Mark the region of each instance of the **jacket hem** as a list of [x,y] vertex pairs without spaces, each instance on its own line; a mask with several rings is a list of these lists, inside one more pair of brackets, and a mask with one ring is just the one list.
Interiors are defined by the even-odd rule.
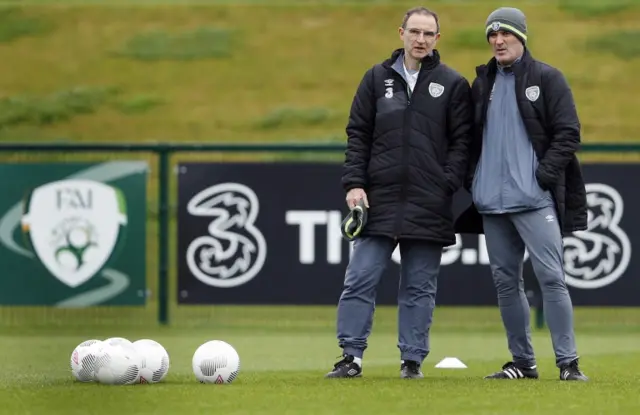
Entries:
[[390,239],[405,240],[418,240],[435,244],[444,246],[443,247],[455,245],[456,244],[456,240],[455,236],[450,239],[434,237],[423,235],[402,234],[398,235],[393,235],[389,233],[372,231],[366,232],[364,230],[360,237],[386,237]]

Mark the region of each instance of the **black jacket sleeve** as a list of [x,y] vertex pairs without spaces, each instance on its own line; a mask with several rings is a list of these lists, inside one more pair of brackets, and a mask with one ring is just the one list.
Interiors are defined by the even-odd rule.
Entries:
[[482,132],[481,121],[483,116],[482,112],[481,89],[479,78],[475,78],[472,84],[471,90],[472,102],[472,119],[473,121],[471,133],[471,138],[469,146],[469,159],[466,168],[466,175],[462,186],[469,192],[471,192],[473,180],[479,159],[482,147]]
[[542,188],[550,189],[561,175],[580,147],[580,124],[572,93],[568,84],[562,73],[554,68],[547,68],[543,74],[544,86],[542,93],[546,95],[545,104],[548,117],[548,124],[547,128],[550,140],[549,147],[540,161],[536,176]]
[[457,83],[453,92],[452,98],[449,104],[447,120],[448,129],[447,133],[448,143],[448,147],[446,163],[444,169],[447,182],[452,193],[456,192],[465,182],[467,172],[469,157],[469,147],[471,143],[473,124],[473,107],[471,93],[471,89],[468,82],[465,78],[461,78]]
[[352,102],[348,124],[346,128],[347,140],[347,148],[345,154],[345,161],[343,167],[342,184],[345,191],[355,188],[367,188],[367,169],[370,157],[372,138],[375,125],[375,117],[376,111],[375,98],[373,88],[373,67],[366,72],[361,81]]

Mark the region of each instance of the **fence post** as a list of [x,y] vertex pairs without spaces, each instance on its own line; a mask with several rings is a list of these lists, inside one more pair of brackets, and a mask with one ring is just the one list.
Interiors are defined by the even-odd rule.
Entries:
[[158,258],[159,273],[158,278],[158,320],[161,325],[167,325],[169,318],[168,312],[169,304],[169,298],[168,294],[169,288],[168,268],[169,264],[168,252],[169,212],[169,160],[170,150],[168,146],[162,145],[158,147],[159,167],[159,174],[158,181],[159,187],[158,210],[158,241],[159,245],[158,250],[159,257]]

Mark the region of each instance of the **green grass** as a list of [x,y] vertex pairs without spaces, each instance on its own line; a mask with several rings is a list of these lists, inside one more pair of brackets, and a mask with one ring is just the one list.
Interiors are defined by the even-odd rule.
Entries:
[[257,120],[255,124],[258,129],[273,129],[289,125],[306,125],[310,126],[324,123],[330,120],[331,116],[330,110],[323,108],[298,108],[282,107],[274,110]]
[[[339,354],[334,335],[335,307],[284,308],[278,307],[211,307],[188,312],[210,317],[200,320],[197,327],[180,324],[172,328],[160,328],[150,325],[134,327],[123,319],[120,326],[92,324],[83,317],[67,326],[30,330],[26,327],[3,330],[0,336],[0,367],[0,396],[4,413],[15,415],[35,413],[68,414],[102,414],[125,413],[148,414],[192,414],[208,412],[239,414],[328,414],[351,413],[384,414],[396,413],[421,414],[554,414],[559,407],[572,412],[607,414],[635,413],[638,400],[636,387],[640,368],[639,333],[640,314],[634,309],[611,310],[578,309],[576,313],[577,338],[582,368],[591,378],[590,383],[572,384],[559,382],[547,330],[535,332],[533,338],[541,374],[538,381],[485,381],[483,376],[498,369],[509,357],[496,309],[454,308],[437,308],[431,336],[431,353],[424,365],[425,380],[405,381],[398,379],[399,359],[396,343],[396,310],[383,306],[377,310],[370,345],[364,357],[364,378],[346,381],[322,379]],[[171,355],[170,372],[163,383],[154,385],[112,386],[74,383],[68,368],[69,355],[77,344],[88,338],[105,338],[120,335],[129,339],[152,338],[162,343]],[[197,346],[210,339],[222,339],[234,345],[241,357],[241,374],[232,385],[200,385],[191,373],[191,358]],[[469,366],[463,370],[446,370],[433,368],[438,361],[447,356],[456,356]]]
[[209,28],[203,27],[187,32],[174,34],[157,31],[136,35],[127,42],[122,51],[116,52],[117,55],[145,61],[174,60],[192,60],[216,58],[229,58],[238,46],[234,41],[232,33],[227,29]]
[[583,18],[602,17],[621,13],[629,9],[638,4],[637,0],[559,0],[559,9],[564,12]]
[[453,37],[450,41],[452,46],[467,49],[473,49],[482,51],[486,51],[488,46],[487,38],[484,35],[484,30],[480,27],[476,28],[471,28],[458,30],[453,33]]
[[160,98],[148,95],[137,95],[130,97],[121,99],[115,102],[114,101],[114,106],[119,109],[122,113],[129,114],[137,114],[146,112],[151,110],[155,107],[164,103]]
[[49,33],[52,29],[51,24],[44,20],[40,19],[26,17],[20,9],[14,8],[5,8],[0,10],[0,42],[4,43],[13,41],[20,38],[28,36],[37,36]]
[[110,96],[118,92],[114,88],[96,87],[78,87],[67,90],[61,90],[47,96],[32,96],[28,95],[8,97],[0,100],[0,129],[27,124],[40,127],[67,121],[77,115],[93,113],[108,100]]
[[[0,48],[0,60],[13,63],[0,68],[0,98],[28,95],[43,97],[81,85],[115,85],[125,97],[153,97],[163,105],[101,106],[91,113],[75,115],[64,122],[15,124],[0,133],[0,140],[16,140],[31,136],[38,140],[107,141],[265,141],[314,140],[320,137],[343,136],[353,94],[365,71],[401,45],[396,32],[404,10],[413,4],[406,2],[351,2],[339,6],[337,2],[245,1],[175,1],[149,2],[67,2],[56,4],[38,1],[24,3],[10,13],[23,20],[36,21],[50,28],[46,35],[26,32]],[[560,68],[570,80],[579,77],[582,81],[572,85],[583,127],[583,141],[628,141],[637,139],[638,121],[635,108],[640,87],[634,75],[640,70],[640,62],[601,48],[594,51],[590,45],[593,34],[635,30],[640,14],[638,2],[624,3],[624,13],[608,13],[622,2],[599,2],[598,22],[568,12],[588,3],[562,2],[527,2],[520,0],[509,5],[523,8],[527,15],[533,56]],[[438,45],[444,61],[472,81],[475,67],[491,58],[481,27],[489,12],[501,3],[493,2],[438,1],[433,6],[441,16],[442,37]],[[299,111],[307,108],[323,109],[309,118]],[[283,115],[282,108],[295,109],[298,115]]]
[[640,56],[640,31],[636,30],[624,30],[595,36],[593,38],[588,44],[591,50],[595,53],[607,53],[613,55],[622,60],[633,60]]

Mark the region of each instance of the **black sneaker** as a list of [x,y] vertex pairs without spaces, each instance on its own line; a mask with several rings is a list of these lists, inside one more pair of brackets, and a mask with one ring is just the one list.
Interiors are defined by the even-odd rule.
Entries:
[[325,375],[325,378],[353,378],[362,376],[362,371],[361,366],[354,362],[354,356],[350,355],[342,355],[343,359],[336,363],[333,370]]
[[560,380],[567,381],[573,380],[582,381],[589,381],[588,377],[581,372],[578,366],[578,359],[576,359],[571,362],[565,365],[560,368]]
[[539,375],[535,366],[528,368],[524,367],[516,366],[514,362],[508,362],[502,366],[502,370],[487,376],[485,376],[485,379],[537,379]]
[[420,369],[420,364],[415,361],[408,360],[402,362],[401,367],[401,372],[400,377],[404,379],[415,379],[424,378],[424,376]]

